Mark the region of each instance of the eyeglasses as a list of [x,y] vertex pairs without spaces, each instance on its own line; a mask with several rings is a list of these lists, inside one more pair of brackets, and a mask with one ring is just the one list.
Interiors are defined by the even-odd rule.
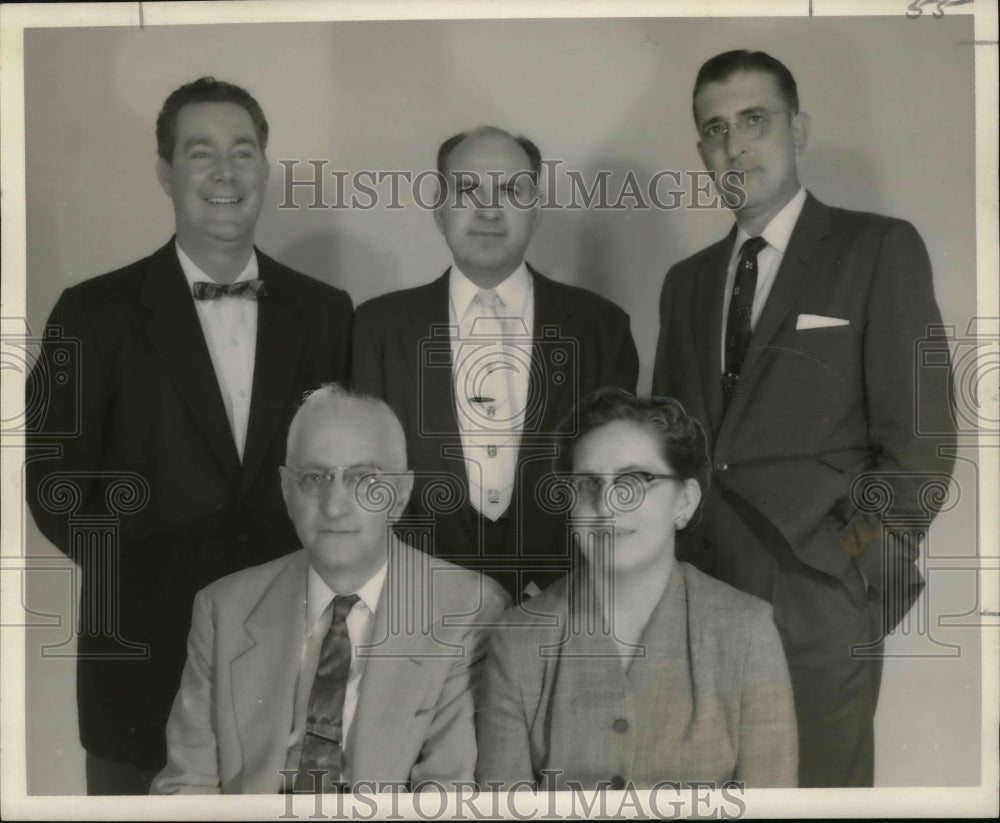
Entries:
[[592,504],[601,499],[611,508],[617,511],[632,510],[640,505],[648,488],[655,483],[662,480],[685,480],[680,475],[633,470],[616,474],[578,474],[570,477],[570,482],[581,502]]
[[712,121],[700,129],[701,140],[707,147],[717,147],[723,144],[730,129],[734,126],[742,137],[751,141],[755,141],[761,138],[766,134],[775,115],[790,113],[787,109],[774,111],[753,111],[740,115],[733,124],[723,121]]
[[297,485],[302,492],[313,497],[318,497],[325,493],[334,482],[339,471],[344,487],[348,492],[356,494],[359,490],[363,493],[370,491],[382,478],[382,474],[376,469],[366,466],[352,466],[350,467],[332,467],[324,469],[316,468],[303,468],[283,467],[287,471],[295,475]]

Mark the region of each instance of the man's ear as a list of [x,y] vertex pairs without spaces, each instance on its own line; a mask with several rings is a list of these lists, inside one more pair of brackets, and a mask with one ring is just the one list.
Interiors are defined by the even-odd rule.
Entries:
[[806,147],[809,134],[810,122],[809,115],[805,112],[801,111],[792,116],[791,124],[795,151],[797,155],[803,153]]
[[279,466],[279,471],[280,475],[282,496],[287,507],[289,499],[291,491],[291,487],[290,485],[292,481],[291,474],[284,466]]
[[158,181],[168,197],[172,197],[172,187],[173,169],[170,163],[169,163],[161,157],[158,157],[155,170]]
[[542,218],[541,203],[541,194],[540,190],[536,192],[536,202],[532,208],[533,212],[532,221],[529,237],[533,236],[541,223]]
[[448,207],[447,201],[448,197],[446,181],[439,176],[437,179],[437,189],[435,201],[436,206],[433,210],[433,219],[440,233],[444,236],[445,232],[443,210]]
[[389,522],[393,522],[400,517],[408,504],[412,492],[414,477],[412,470],[395,476],[396,500],[394,505],[388,515]]

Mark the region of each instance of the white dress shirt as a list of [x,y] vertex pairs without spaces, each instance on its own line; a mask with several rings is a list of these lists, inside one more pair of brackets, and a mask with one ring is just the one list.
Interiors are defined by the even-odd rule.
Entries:
[[[289,740],[286,768],[292,770],[298,769],[307,725],[309,699],[318,666],[322,644],[332,622],[332,609],[328,608],[334,597],[343,593],[333,591],[310,565],[308,570],[306,612],[306,628],[300,657],[299,672],[294,698],[293,724]],[[387,574],[387,567],[384,563],[380,570],[355,592],[360,597],[346,617],[346,626],[351,646],[351,661],[342,714],[342,739],[346,763],[351,745],[350,731],[356,711],[366,658],[357,656],[356,649],[371,642],[374,629],[375,614]]]
[[[247,434],[255,358],[258,309],[257,301],[238,297],[224,297],[212,300],[194,300],[196,309],[217,379],[238,454],[242,460]],[[215,282],[196,265],[175,241],[178,258],[191,292],[196,281]],[[258,263],[255,252],[252,251],[247,265],[234,282],[257,279],[258,275]]]
[[[806,191],[802,186],[787,204],[772,219],[760,234],[768,243],[757,255],[758,272],[751,317],[751,329],[755,327],[772,288],[793,231],[805,203]],[[730,302],[740,250],[751,235],[743,228],[738,226],[736,238],[729,262],[722,309],[721,354],[720,369],[725,373],[725,337]]]
[[[470,501],[475,508],[490,520],[496,520],[507,510],[511,502],[530,380],[533,346],[532,334],[534,318],[533,281],[523,261],[508,277],[493,289],[504,303],[499,329],[495,317],[484,311],[476,297],[480,289],[453,263],[449,277],[450,323],[458,328],[458,336],[452,338],[453,381],[458,422],[469,483]],[[485,363],[499,364],[491,379],[503,379],[503,391],[509,395],[509,408],[498,413],[495,422],[488,417],[489,402],[477,396],[476,387],[482,384],[473,377],[483,370]]]

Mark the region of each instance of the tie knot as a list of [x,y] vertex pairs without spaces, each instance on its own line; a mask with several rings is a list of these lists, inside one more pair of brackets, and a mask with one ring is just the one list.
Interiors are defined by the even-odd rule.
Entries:
[[333,616],[332,625],[339,623],[343,623],[354,605],[360,599],[356,593],[342,596],[335,596],[332,602],[333,610]]
[[198,281],[193,284],[193,295],[196,300],[214,300],[226,297],[240,297],[253,300],[266,296],[266,289],[264,281],[260,279],[253,279],[227,283],[218,283],[207,281]]
[[485,307],[492,310],[496,313],[504,304],[498,293],[494,290],[490,289],[480,289],[477,293],[476,298],[479,303]]
[[767,245],[767,241],[762,236],[755,236],[747,239],[742,246],[740,254],[741,258],[755,257]]

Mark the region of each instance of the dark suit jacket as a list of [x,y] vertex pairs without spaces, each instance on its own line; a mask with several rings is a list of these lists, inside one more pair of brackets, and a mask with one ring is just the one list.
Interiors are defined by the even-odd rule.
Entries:
[[[47,332],[78,341],[79,379],[74,386],[44,385],[52,360],[40,359],[29,382],[29,405],[48,404],[28,438],[27,500],[42,534],[81,565],[83,579],[77,684],[81,739],[88,752],[151,769],[162,767],[165,759],[164,728],[184,663],[186,638],[194,592],[227,573],[277,556],[297,541],[281,497],[277,467],[284,462],[287,426],[303,392],[329,380],[347,380],[352,305],[347,293],[297,273],[257,251],[260,275],[269,293],[260,301],[250,417],[243,461],[239,458],[196,310],[172,241],[146,259],[66,289],[51,312]],[[83,516],[111,515],[118,534],[115,568],[100,565],[98,546],[84,549]],[[110,592],[117,605],[116,622],[110,625],[106,598]],[[77,500],[60,493],[70,484],[77,488]]]
[[[413,787],[428,779],[443,783],[471,780],[476,757],[472,682],[486,653],[481,623],[496,621],[511,600],[495,582],[397,543],[389,553],[387,578],[379,600],[346,755],[347,780],[354,785],[396,782]],[[169,749],[168,765],[152,783],[151,793],[278,793],[283,784],[304,635],[308,558],[303,550],[217,581],[196,596],[187,662],[167,730]],[[404,615],[420,615],[419,619],[398,619]]]
[[[735,233],[676,265],[669,271],[661,294],[661,328],[654,370],[654,393],[676,397],[706,428],[716,470],[700,526],[691,530],[680,550],[724,581],[771,601],[790,657],[796,649],[835,648],[859,623],[845,618],[845,610],[858,610],[887,591],[896,592],[889,619],[896,623],[918,595],[923,582],[912,564],[916,547],[903,545],[892,563],[894,580],[884,580],[881,524],[878,513],[851,506],[851,484],[862,471],[885,471],[886,515],[934,516],[934,496],[919,493],[927,472],[946,483],[953,459],[937,457],[937,447],[950,438],[919,436],[914,411],[919,407],[925,429],[951,431],[947,341],[937,337],[938,368],[918,368],[917,342],[928,338],[928,326],[940,323],[927,252],[915,228],[902,220],[827,207],[808,195],[771,292],[755,328],[734,398],[723,416],[720,349],[724,282]],[[847,325],[796,330],[801,313],[846,319]],[[813,581],[804,589],[802,572]]]
[[785,657],[767,605],[681,563],[676,565],[640,639],[642,650],[624,671],[613,636],[596,629],[603,622],[586,575],[570,574],[524,605],[505,614],[500,627],[492,632],[476,718],[479,749],[476,777],[482,787],[495,780],[510,790],[520,780],[553,790],[566,790],[573,781],[587,788],[623,781],[647,790],[661,781],[713,781],[717,787],[733,779],[755,788],[796,786],[797,750],[795,713]]
[[[406,431],[410,466],[417,473],[409,513],[435,519],[435,544],[423,548],[472,568],[495,571],[503,560],[481,558],[473,510],[467,499],[467,480],[453,394],[448,271],[432,283],[380,296],[359,306],[354,329],[352,383],[356,389],[385,399],[398,414]],[[580,398],[597,387],[612,385],[635,391],[639,362],[626,313],[611,302],[587,290],[555,282],[529,267],[534,287],[534,347],[525,426],[518,458],[518,475],[509,513],[507,567],[532,571],[522,578],[521,586],[534,579],[541,588],[568,568],[568,552],[562,536],[564,514],[546,482],[555,452],[553,433]]]

